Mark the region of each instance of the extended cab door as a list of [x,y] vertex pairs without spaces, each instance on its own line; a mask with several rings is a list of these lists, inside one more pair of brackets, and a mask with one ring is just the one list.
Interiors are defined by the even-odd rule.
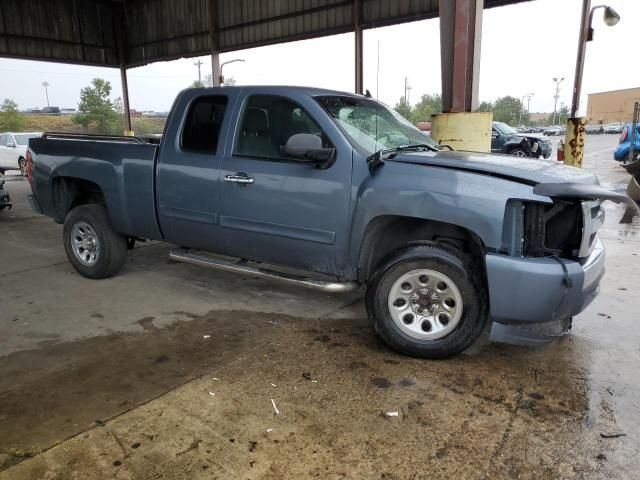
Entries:
[[178,245],[213,251],[219,251],[221,240],[218,224],[219,190],[218,175],[229,123],[229,114],[237,95],[237,90],[222,91],[217,88],[214,94],[203,90],[187,90],[180,95],[174,105],[159,153],[156,177],[156,195],[158,219],[165,240]]
[[[243,101],[239,102],[234,116],[238,117],[231,150],[222,159],[220,182],[220,222],[225,240],[226,253],[233,256],[337,275],[342,271],[347,242],[352,162],[352,149],[319,105],[306,92],[283,90],[283,95],[263,94],[259,88],[246,88]],[[299,133],[306,133],[320,136],[323,147],[336,147],[335,159],[323,168],[297,160],[284,153],[281,148],[291,136]]]

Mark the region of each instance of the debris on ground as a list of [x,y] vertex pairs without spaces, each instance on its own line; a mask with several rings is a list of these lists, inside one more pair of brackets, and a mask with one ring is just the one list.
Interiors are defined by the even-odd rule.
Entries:
[[266,428],[266,433],[269,433],[273,431],[273,430],[272,428],[268,428],[267,430]]
[[302,377],[306,379],[307,380],[311,381],[311,375],[312,374],[306,372],[302,373]]
[[621,437],[626,436],[626,433],[614,433],[610,434],[600,433],[600,436],[603,438],[608,439],[612,439]]
[[280,412],[277,407],[275,402],[274,399],[271,399],[271,402],[273,406],[274,410],[277,416],[278,414],[279,416]]
[[217,381],[219,381],[219,378],[213,377],[212,376],[212,380]]
[[397,417],[399,416],[399,412],[397,411],[389,411],[391,412],[386,412],[386,416],[389,417]]
[[203,335],[203,338],[205,339],[209,339],[212,337],[209,335]]
[[277,387],[277,385],[273,383],[271,383],[272,388],[273,387]]
[[215,393],[210,391],[211,392],[208,392],[210,396],[214,397],[215,395]]

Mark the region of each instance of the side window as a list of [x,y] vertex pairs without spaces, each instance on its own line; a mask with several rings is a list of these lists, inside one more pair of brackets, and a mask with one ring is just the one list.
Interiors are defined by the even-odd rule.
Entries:
[[286,161],[295,159],[283,152],[282,148],[290,137],[296,134],[303,133],[313,134],[321,138],[323,148],[332,148],[332,144],[313,119],[296,103],[283,97],[267,95],[254,95],[249,98],[244,107],[235,146],[234,154],[268,159],[277,161],[282,160]]
[[181,143],[182,150],[200,153],[204,153],[215,154],[217,147],[220,133],[228,100],[226,96],[218,95],[211,95],[197,98],[190,106],[182,132]]
[[6,146],[7,144],[7,135],[0,135],[0,146]]

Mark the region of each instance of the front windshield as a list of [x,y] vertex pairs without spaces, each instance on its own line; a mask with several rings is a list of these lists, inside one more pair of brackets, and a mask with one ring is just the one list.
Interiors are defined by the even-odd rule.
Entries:
[[511,135],[519,133],[515,129],[505,123],[501,122],[494,122],[494,126],[502,133],[507,135]]
[[419,130],[395,111],[376,101],[366,98],[333,95],[315,97],[315,100],[319,103],[346,135],[352,144],[370,154],[382,149],[391,149],[403,146],[421,144],[433,146],[437,145],[428,136]]
[[39,134],[17,134],[19,135],[14,135],[17,143],[20,145],[27,145],[30,138],[34,138],[39,137]]

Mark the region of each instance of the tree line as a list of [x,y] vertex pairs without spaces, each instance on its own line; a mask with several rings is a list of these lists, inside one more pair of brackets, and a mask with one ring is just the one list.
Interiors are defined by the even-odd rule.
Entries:
[[[476,111],[481,112],[492,112],[494,121],[502,122],[512,125],[527,125],[542,124],[549,125],[553,123],[553,113],[549,117],[535,122],[532,121],[529,113],[520,99],[510,96],[505,96],[499,98],[492,102],[482,101]],[[415,124],[419,122],[426,122],[430,121],[433,114],[442,112],[442,102],[441,95],[437,94],[424,94],[415,105],[411,105],[403,96],[396,104],[394,108],[397,112],[408,120]],[[569,114],[569,109],[566,105],[562,104],[556,114],[555,121],[556,124],[565,124]]]

